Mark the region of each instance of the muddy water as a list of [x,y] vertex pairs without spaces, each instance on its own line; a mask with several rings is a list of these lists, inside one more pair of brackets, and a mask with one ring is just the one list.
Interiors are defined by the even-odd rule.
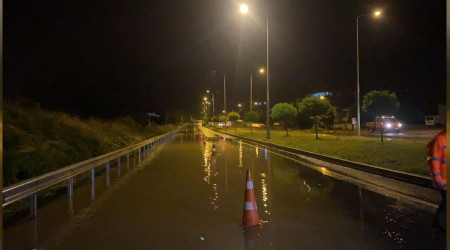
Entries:
[[[168,143],[150,150],[141,164],[133,157],[128,165],[122,161],[122,167],[112,167],[108,178],[104,173],[97,176],[93,197],[91,183],[80,181],[71,200],[65,195],[39,207],[37,218],[18,219],[4,228],[4,249],[30,249],[34,248],[53,249],[401,249],[444,249],[444,236],[431,230],[432,210],[382,196],[316,172],[266,150],[235,141],[216,140],[217,156],[211,156],[212,141],[203,142],[190,131],[179,135]],[[264,223],[261,228],[244,230],[239,225],[242,218],[245,181],[245,173],[248,168],[252,174],[260,218]]]

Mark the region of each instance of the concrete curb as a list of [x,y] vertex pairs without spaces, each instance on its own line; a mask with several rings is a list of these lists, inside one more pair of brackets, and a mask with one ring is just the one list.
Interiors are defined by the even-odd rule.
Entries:
[[219,134],[221,133],[228,136],[237,138],[242,140],[251,142],[278,149],[287,151],[293,153],[306,156],[327,162],[362,171],[369,173],[374,174],[393,179],[416,185],[428,188],[432,188],[432,183],[429,177],[413,174],[408,173],[400,171],[392,170],[381,167],[376,166],[352,161],[324,155],[307,151],[294,148],[271,143],[264,141],[238,136],[211,129],[213,131]]

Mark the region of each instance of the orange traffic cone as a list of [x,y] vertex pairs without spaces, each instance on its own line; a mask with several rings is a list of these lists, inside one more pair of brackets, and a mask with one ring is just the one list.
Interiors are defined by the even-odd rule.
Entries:
[[251,177],[250,171],[248,170],[247,169],[246,180],[245,198],[244,201],[245,205],[244,206],[244,210],[242,224],[244,226],[257,226],[261,225],[258,214],[255,196],[253,188],[253,183]]
[[214,142],[213,141],[212,150],[212,156],[215,156],[216,154],[216,147]]

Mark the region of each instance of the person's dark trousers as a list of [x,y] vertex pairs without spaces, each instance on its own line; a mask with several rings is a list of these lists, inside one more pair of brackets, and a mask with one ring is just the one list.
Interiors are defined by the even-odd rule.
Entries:
[[434,226],[445,230],[446,228],[446,201],[447,199],[446,194],[446,190],[439,190],[440,193],[442,197],[442,200],[436,212],[436,214],[434,220]]

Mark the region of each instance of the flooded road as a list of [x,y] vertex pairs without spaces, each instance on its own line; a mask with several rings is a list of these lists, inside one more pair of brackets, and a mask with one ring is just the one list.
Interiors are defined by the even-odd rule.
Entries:
[[[389,198],[322,174],[266,150],[236,141],[215,140],[217,155],[212,156],[212,140],[204,142],[190,130],[177,136],[167,143],[150,150],[145,160],[138,164],[135,158],[119,167],[112,167],[108,178],[104,173],[97,175],[93,197],[91,183],[80,180],[72,199],[65,196],[41,205],[36,219],[27,218],[8,223],[4,230],[4,249],[30,249],[34,248],[51,249],[401,249],[445,249],[445,236],[431,230],[432,209],[414,206],[409,203]],[[251,170],[260,219],[264,221],[262,227],[251,231],[244,231],[239,225],[242,218],[244,198],[245,176],[247,169]]]

